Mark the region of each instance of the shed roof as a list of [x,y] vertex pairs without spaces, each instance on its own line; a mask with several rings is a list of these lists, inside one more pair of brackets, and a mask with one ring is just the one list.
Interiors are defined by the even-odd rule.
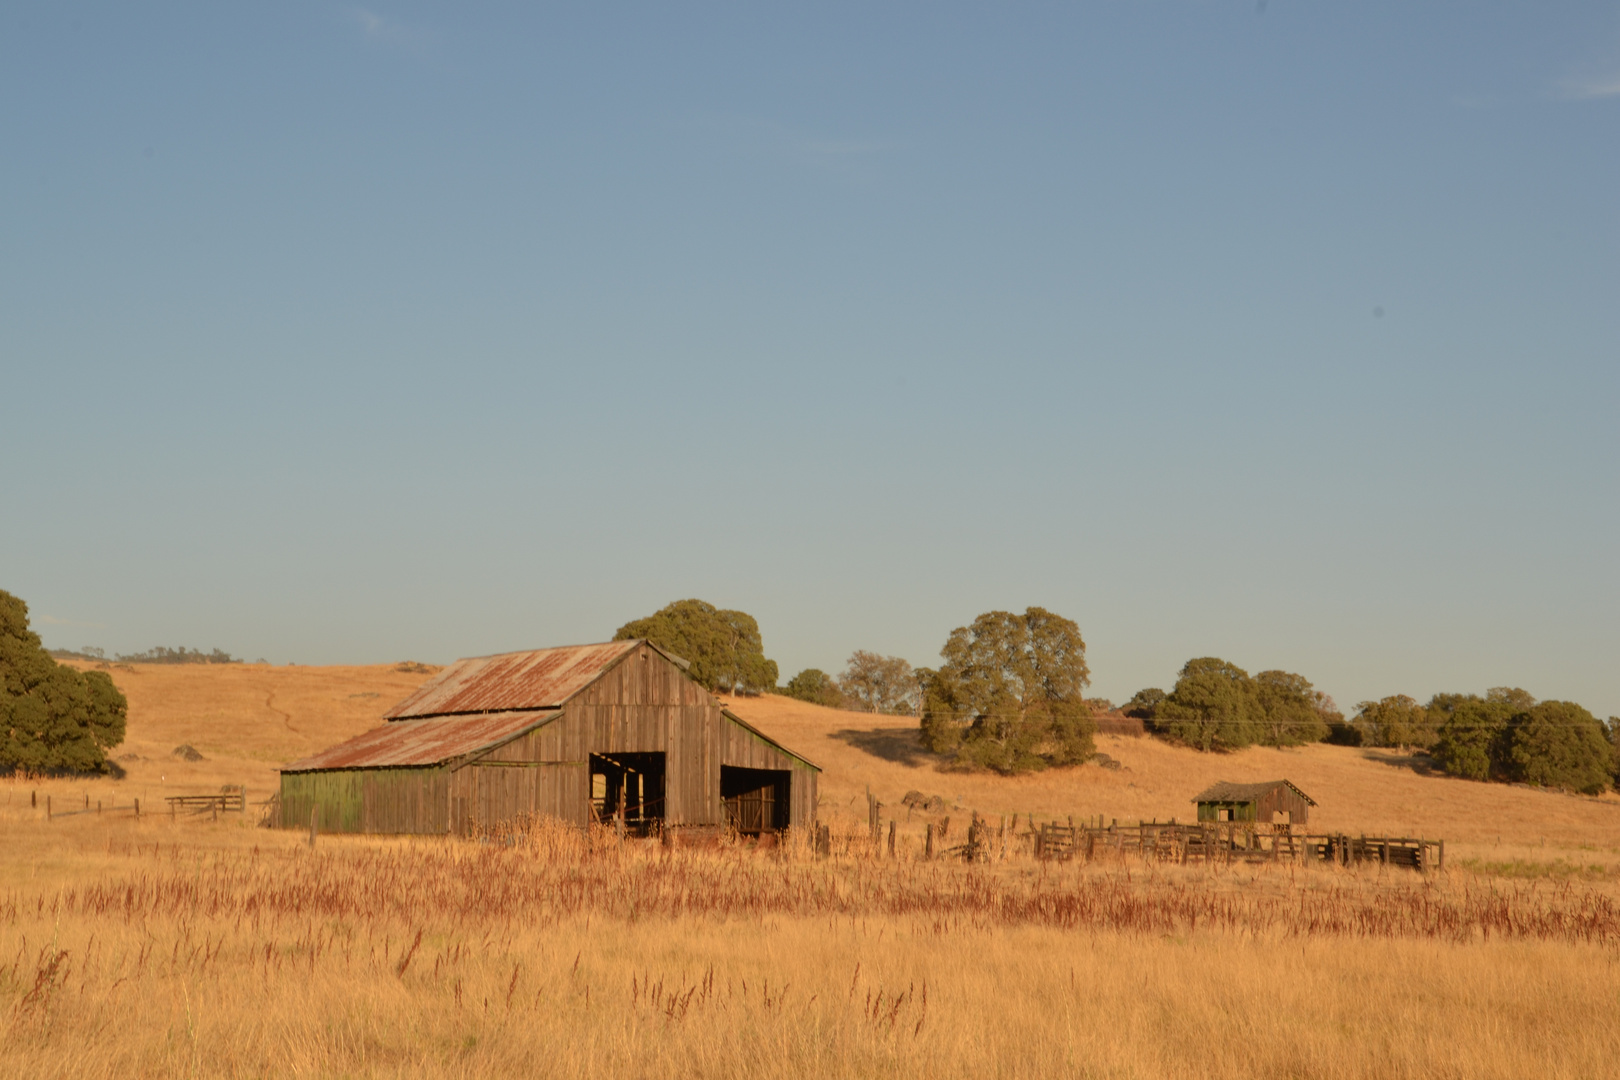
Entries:
[[421,718],[392,722],[282,768],[283,773],[337,769],[436,765],[505,743],[559,715],[560,710],[528,710],[475,715]]
[[727,720],[736,724],[785,755],[818,772],[822,771],[821,767],[793,751],[774,738],[768,735],[730,710],[722,708],[722,714]]
[[1314,806],[1319,805],[1295,785],[1285,779],[1254,783],[1236,783],[1224,781],[1217,783],[1198,795],[1192,800],[1196,803],[1219,802],[1245,803],[1255,801],[1280,786],[1285,786],[1291,789],[1310,805]]
[[645,642],[631,640],[534,650],[463,659],[455,662],[384,715],[386,719],[555,708],[583,689],[617,661]]

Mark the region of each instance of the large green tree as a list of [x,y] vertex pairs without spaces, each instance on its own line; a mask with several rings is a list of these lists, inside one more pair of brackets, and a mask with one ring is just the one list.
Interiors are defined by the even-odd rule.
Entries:
[[1318,691],[1303,676],[1278,670],[1267,670],[1253,676],[1255,694],[1262,714],[1260,742],[1273,746],[1291,746],[1324,740],[1330,729],[1330,717],[1338,713],[1330,698]]
[[1243,748],[1261,740],[1264,735],[1265,714],[1253,679],[1240,667],[1218,658],[1207,657],[1190,660],[1184,666],[1170,695],[1154,709],[1159,728],[1173,738],[1198,749],[1228,751]]
[[936,670],[924,670],[921,727],[925,743],[936,753],[952,755],[955,764],[1011,774],[1082,763],[1094,753],[1093,722],[1083,694],[1089,679],[1084,642],[1076,622],[1032,606],[1021,615],[999,610],[982,614],[970,625],[953,630],[941,652],[944,663]]
[[1388,695],[1376,701],[1364,701],[1359,703],[1350,724],[1359,732],[1361,745],[1379,747],[1421,747],[1426,749],[1433,745],[1436,735],[1435,727],[1430,723],[1427,710],[1414,699],[1404,694]]
[[1612,779],[1612,749],[1603,726],[1589,711],[1574,702],[1545,701],[1516,716],[1512,724],[1509,754],[1514,779],[1549,787],[1563,788],[1588,794],[1600,794]]
[[1446,694],[1431,699],[1429,714],[1441,716],[1432,755],[1443,770],[1453,775],[1480,781],[1505,777],[1510,721],[1514,714],[1512,706],[1504,702],[1487,700],[1476,695]]
[[1476,694],[1436,693],[1425,708],[1427,725],[1435,732],[1431,752],[1440,767],[1451,774],[1476,780],[1509,779],[1515,770],[1511,755],[1512,731],[1517,719],[1536,707],[1536,699],[1528,691],[1513,687],[1494,687],[1483,697]]
[[628,622],[617,631],[614,640],[645,639],[691,662],[690,676],[710,690],[756,692],[775,688],[778,676],[777,664],[765,657],[757,620],[744,612],[720,609],[699,599],[675,601],[650,616]]
[[30,628],[26,602],[0,589],[0,770],[20,769],[32,772],[99,772],[107,767],[106,751],[123,741],[128,703],[105,672],[83,672],[57,663],[43,648],[40,638]]

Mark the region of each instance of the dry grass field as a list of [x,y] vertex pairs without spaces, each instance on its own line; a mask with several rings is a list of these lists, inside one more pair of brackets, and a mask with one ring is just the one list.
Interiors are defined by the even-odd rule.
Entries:
[[[371,668],[144,667],[112,672],[132,702],[122,781],[0,780],[0,1077],[194,1076],[1203,1077],[1609,1077],[1620,1048],[1620,803],[1430,777],[1401,756],[1325,747],[1206,757],[1146,740],[1100,739],[1125,770],[1082,769],[1015,780],[936,772],[903,721],[826,710],[772,697],[735,701],[737,712],[824,766],[822,815],[853,836],[868,787],[892,808],[913,787],[991,816],[1190,817],[1189,796],[1210,780],[1290,777],[1321,803],[1312,826],[1446,837],[1446,874],[1288,866],[1173,866],[1133,860],[1053,867],[1019,855],[986,865],[918,861],[913,827],[898,859],[875,858],[858,840],[819,860],[800,847],[687,851],[546,826],[478,841],[321,836],[263,830],[236,816],[169,819],[160,796],[245,782],[256,799],[272,790],[276,764],[364,730],[426,675]],[[34,795],[60,808],[104,807],[48,822]],[[181,764],[170,752],[186,742],[208,760]]]

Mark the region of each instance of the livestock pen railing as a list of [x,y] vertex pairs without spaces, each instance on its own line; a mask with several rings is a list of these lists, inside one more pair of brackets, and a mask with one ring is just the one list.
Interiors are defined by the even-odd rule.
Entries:
[[[164,797],[169,816],[175,817],[182,812],[191,815],[213,812],[215,817],[222,811],[246,812],[246,788],[241,785],[224,785],[218,793],[177,795]],[[141,799],[134,798],[120,805],[116,799],[91,801],[87,792],[83,797],[82,807],[76,800],[69,802],[65,800],[59,805],[54,802],[51,794],[47,793],[43,801],[47,821],[88,814],[105,815],[127,815],[137,818],[142,816]],[[39,794],[36,790],[31,795],[31,804],[35,809],[41,805]]]
[[1444,868],[1444,840],[1404,837],[1376,837],[1296,832],[1289,826],[1259,826],[1237,823],[1195,823],[1077,824],[1043,823],[1033,837],[1035,857],[1048,860],[1090,859],[1109,852],[1183,863],[1201,861],[1316,861],[1344,865],[1374,863],[1424,870]]

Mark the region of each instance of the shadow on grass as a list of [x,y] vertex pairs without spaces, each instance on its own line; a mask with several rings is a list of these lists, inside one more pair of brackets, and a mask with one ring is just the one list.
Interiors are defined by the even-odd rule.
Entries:
[[918,766],[938,762],[938,757],[923,748],[920,739],[920,731],[915,728],[888,726],[862,730],[846,728],[832,733],[832,737],[864,752],[887,761],[910,766]]
[[1361,755],[1364,759],[1396,768],[1407,769],[1419,775],[1426,776],[1444,775],[1438,768],[1428,752],[1420,750],[1400,751],[1388,749],[1364,749]]

